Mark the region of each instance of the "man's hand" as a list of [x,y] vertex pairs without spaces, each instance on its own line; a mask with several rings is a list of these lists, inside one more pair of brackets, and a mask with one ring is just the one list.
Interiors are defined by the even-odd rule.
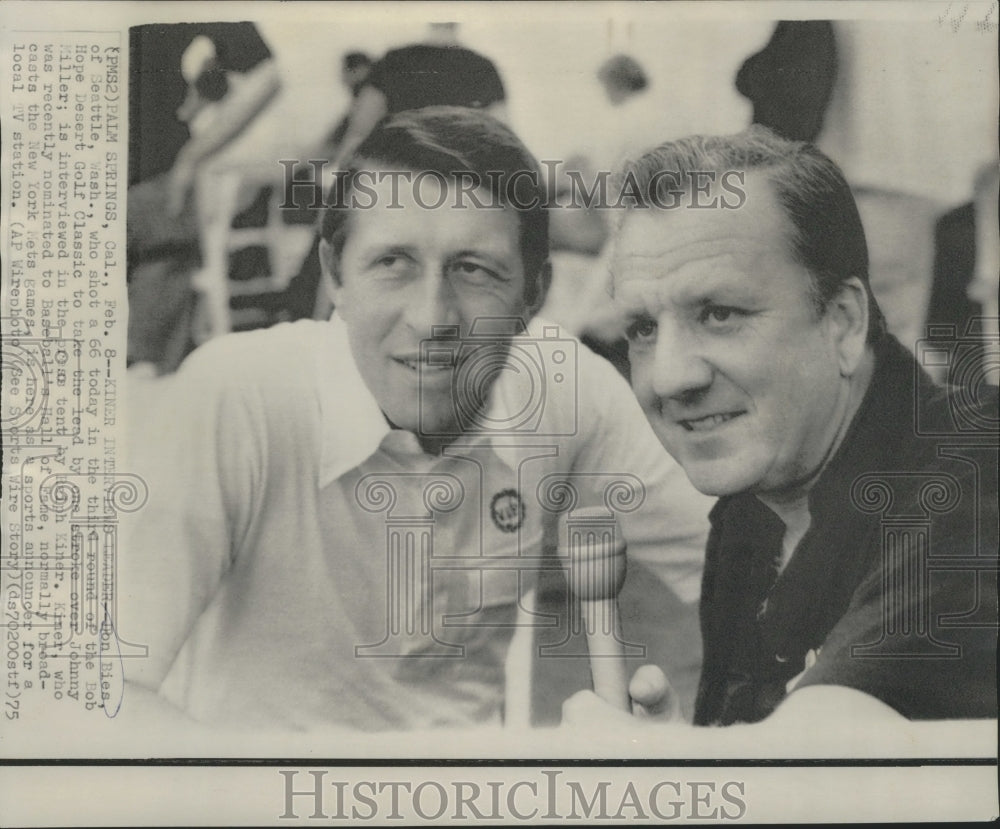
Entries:
[[678,697],[662,670],[654,665],[644,665],[637,670],[629,685],[629,694],[632,700],[634,713],[630,715],[617,709],[605,702],[591,691],[579,691],[564,702],[562,710],[562,725],[571,727],[585,725],[592,727],[597,724],[614,727],[624,726],[629,727],[641,726],[643,720],[659,723],[679,723],[683,721]]

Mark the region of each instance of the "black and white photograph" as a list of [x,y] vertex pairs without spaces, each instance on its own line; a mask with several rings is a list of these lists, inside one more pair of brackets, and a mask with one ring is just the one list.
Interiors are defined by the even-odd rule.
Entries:
[[0,823],[7,825],[460,825],[997,820],[1000,275],[997,2],[573,2],[3,3],[0,7],[3,515],[4,717],[0,730]]

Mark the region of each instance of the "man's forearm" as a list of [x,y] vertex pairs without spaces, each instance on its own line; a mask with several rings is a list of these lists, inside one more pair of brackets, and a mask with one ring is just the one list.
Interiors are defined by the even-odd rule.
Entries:
[[218,151],[243,131],[246,127],[273,98],[280,91],[281,81],[274,60],[267,60],[244,75],[242,79],[219,104],[211,125],[201,134],[192,137],[181,150],[178,156],[178,163],[196,166]]
[[365,87],[354,101],[348,117],[348,125],[329,172],[335,173],[350,160],[358,148],[388,111],[386,97],[382,92],[372,87]]

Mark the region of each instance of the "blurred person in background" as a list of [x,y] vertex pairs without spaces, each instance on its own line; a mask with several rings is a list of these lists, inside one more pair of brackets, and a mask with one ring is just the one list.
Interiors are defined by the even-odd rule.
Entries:
[[580,138],[579,154],[573,155],[558,167],[553,187],[561,208],[552,212],[553,286],[543,313],[579,336],[586,345],[609,360],[627,379],[629,370],[623,322],[610,298],[607,243],[609,229],[608,210],[582,203],[580,183],[588,192],[631,152],[644,148],[653,140],[651,134],[659,134],[657,103],[649,94],[650,78],[640,62],[628,54],[619,53],[604,61],[597,70],[596,78],[602,90],[605,109],[593,117],[593,128]]
[[458,24],[453,22],[429,23],[426,39],[422,42],[388,51],[385,56],[374,64],[352,106],[342,143],[332,165],[336,171],[343,161],[351,156],[363,140],[384,117],[403,111],[438,105],[448,105],[482,109],[501,120],[506,120],[504,87],[497,69],[489,59],[460,45],[458,38]]
[[[976,240],[976,250],[974,275],[967,288],[969,298],[978,305],[981,314],[991,321],[987,334],[995,341],[998,336],[997,325],[1000,314],[998,307],[998,292],[1000,288],[1000,224],[998,220],[998,202],[1000,198],[1000,165],[994,161],[984,166],[976,179],[974,193]],[[997,374],[993,373],[993,383],[997,384]]]
[[814,142],[820,133],[833,91],[838,67],[836,42],[832,22],[820,20],[778,21],[770,39],[763,49],[748,58],[740,68],[735,81],[736,89],[753,104],[752,123],[760,124],[789,139]]
[[128,354],[129,364],[144,364],[157,375],[172,372],[194,346],[192,328],[197,298],[190,279],[201,263],[200,239],[193,202],[193,189],[199,170],[251,124],[280,90],[281,82],[271,52],[252,23],[194,23],[138,26],[130,31],[130,74],[129,186],[127,223],[129,299]]
[[[350,94],[351,103],[348,109],[324,138],[323,142],[314,150],[309,153],[308,159],[321,159],[329,162],[336,157],[350,123],[350,113],[371,72],[373,60],[367,53],[360,51],[349,51],[342,57],[340,64],[340,81]],[[295,167],[295,180],[306,180],[313,170],[304,160]],[[306,211],[311,199],[301,194],[296,198],[292,199]],[[310,213],[309,216],[314,219],[315,215]]]
[[[322,192],[329,193],[333,185],[332,178],[380,121],[390,114],[432,106],[445,105],[482,109],[502,121],[506,120],[505,91],[501,78],[494,64],[482,55],[459,45],[457,22],[429,23],[426,37],[423,42],[391,50],[372,66],[356,95],[346,116],[346,128],[328,164],[323,168]],[[330,311],[329,298],[321,295],[321,276],[317,241],[303,261],[301,269],[288,286],[283,301],[291,319],[324,318]],[[309,187],[300,187],[299,193],[309,193]]]
[[[293,182],[310,181],[315,169],[307,162],[314,159],[329,162],[336,156],[346,134],[350,120],[350,112],[370,73],[373,61],[367,53],[360,51],[350,51],[343,56],[340,63],[340,80],[350,93],[351,103],[348,109],[315,149],[311,150],[293,168]],[[319,208],[311,207],[315,196],[303,188],[301,192],[294,190],[283,200],[282,219],[285,224],[311,225],[316,222]],[[300,308],[300,303],[309,303],[310,299],[305,292],[296,292],[287,292],[283,302],[291,319],[296,319],[311,316],[313,312],[313,304]],[[270,197],[270,191],[264,196]]]
[[[983,166],[975,178],[973,200],[950,211],[939,219],[935,227],[934,275],[926,320],[929,339],[934,339],[937,333],[949,330],[959,337],[968,335],[983,338],[985,348],[984,362],[991,367],[986,376],[987,381],[996,386],[1000,380],[1000,336],[998,332],[998,286],[1000,282],[1000,243],[997,204],[1000,197],[1000,165],[995,161]],[[947,371],[950,366],[929,367],[938,372],[937,379],[942,382],[962,382],[963,378]]]
[[130,58],[131,64],[129,174],[130,186],[169,172],[167,206],[169,215],[177,216],[186,205],[199,166],[237,137],[261,112],[282,87],[274,57],[253,23],[218,23],[150,24],[133,28],[130,33]]
[[[368,79],[373,65],[373,59],[365,52],[351,51],[344,56],[341,67],[341,82],[349,91],[352,102],[356,100]],[[332,149],[340,145],[347,130],[350,119],[346,113],[329,136],[328,142]],[[333,157],[332,151],[329,157]]]

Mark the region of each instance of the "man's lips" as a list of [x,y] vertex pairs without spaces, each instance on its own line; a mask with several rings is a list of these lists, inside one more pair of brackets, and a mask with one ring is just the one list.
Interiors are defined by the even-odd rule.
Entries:
[[719,428],[746,413],[742,410],[710,414],[692,418],[676,418],[676,422],[687,431],[692,432],[706,432]]
[[418,355],[399,355],[390,357],[392,360],[403,367],[415,373],[419,373],[425,376],[436,375],[452,371],[454,367],[450,362],[440,361],[430,361]]

